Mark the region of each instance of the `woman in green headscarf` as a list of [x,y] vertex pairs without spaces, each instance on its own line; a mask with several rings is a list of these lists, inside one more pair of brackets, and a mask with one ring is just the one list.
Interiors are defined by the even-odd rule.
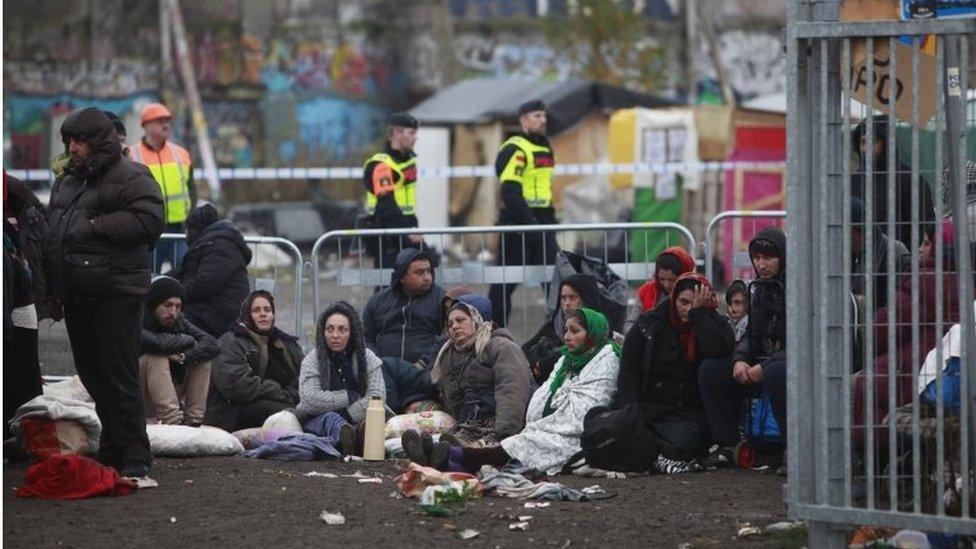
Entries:
[[476,471],[484,464],[499,466],[513,458],[521,461],[523,465],[551,474],[557,474],[574,455],[581,451],[580,438],[586,413],[595,406],[608,406],[615,396],[619,369],[620,346],[611,339],[612,332],[605,315],[591,309],[581,307],[566,318],[562,356],[556,364],[550,378],[538,388],[531,398],[526,415],[526,425],[523,431],[502,441],[500,446],[485,448],[450,448],[448,463],[432,464],[454,470]]

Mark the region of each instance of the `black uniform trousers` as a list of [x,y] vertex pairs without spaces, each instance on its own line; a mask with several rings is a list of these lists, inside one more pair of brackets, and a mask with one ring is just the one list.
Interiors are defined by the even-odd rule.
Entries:
[[[544,265],[553,265],[558,248],[554,232],[543,233],[504,233],[501,238],[496,265],[503,266]],[[492,304],[493,314],[496,325],[502,327],[506,326],[508,317],[513,307],[511,297],[519,283],[497,283],[490,286],[489,297]],[[557,224],[554,208],[531,208],[537,224],[549,225]],[[518,224],[508,218],[507,213],[503,208],[498,222],[499,226]]]

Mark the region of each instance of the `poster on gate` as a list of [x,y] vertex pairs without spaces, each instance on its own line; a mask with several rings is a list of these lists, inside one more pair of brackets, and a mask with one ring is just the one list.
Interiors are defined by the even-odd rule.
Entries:
[[956,18],[976,18],[976,0],[901,0],[901,17],[905,20],[928,19],[937,18],[941,19]]
[[[915,88],[912,81],[914,47],[895,41],[895,50],[893,55],[887,39],[875,39],[874,44],[871,79],[868,78],[867,57],[867,47],[865,43],[860,43],[852,47],[851,82],[851,97],[867,107],[870,95],[874,110],[886,113],[908,123],[913,123],[913,108]],[[936,58],[924,52],[924,43],[919,55],[919,77],[917,89],[919,97],[919,124],[924,125],[935,115],[936,104]],[[890,99],[893,94],[895,99],[895,112],[891,114]],[[895,71],[891,71],[893,56],[894,57]]]
[[[937,69],[935,54],[937,38],[933,35],[916,37],[902,36],[897,40],[893,56],[887,37],[874,37],[873,75],[869,83],[867,77],[867,40],[863,38],[851,38],[851,73],[852,97],[866,106],[868,97],[872,97],[873,107],[877,111],[886,113],[908,123],[913,123],[913,67],[914,47],[919,49],[919,121],[923,126],[934,116],[937,94],[941,92],[935,89],[935,77]],[[976,17],[976,0],[843,0],[840,12],[840,21],[872,21],[959,18]],[[891,114],[888,100],[893,93],[895,97],[895,112]],[[896,74],[890,74],[890,66],[893,58],[896,66]]]

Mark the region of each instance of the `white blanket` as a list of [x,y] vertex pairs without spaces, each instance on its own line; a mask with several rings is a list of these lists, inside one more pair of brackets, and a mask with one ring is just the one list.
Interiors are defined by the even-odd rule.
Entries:
[[[619,371],[619,359],[609,344],[599,351],[576,377],[566,379],[564,383],[554,394],[552,404],[555,409],[550,415],[543,417],[544,408],[549,396],[549,387],[552,377],[537,389],[529,403],[526,419],[526,425],[523,431],[502,441],[501,445],[510,456],[519,460],[527,467],[536,469],[551,475],[558,473],[571,457],[581,450],[580,439],[583,429],[583,420],[587,412],[594,407],[609,405],[615,396]],[[554,367],[554,373],[561,367],[563,358]]]
[[21,421],[25,418],[44,418],[54,420],[68,420],[77,422],[84,428],[93,454],[98,450],[101,431],[101,425],[96,413],[94,403],[56,394],[44,394],[29,401],[19,408],[10,422],[11,430],[15,435],[19,434]]
[[[960,324],[955,324],[949,330],[942,339],[939,345],[942,347],[942,358],[943,362],[940,367],[937,363],[937,352],[938,346],[929,352],[919,372],[917,389],[920,394],[924,392],[929,384],[935,382],[937,378],[937,373],[940,369],[944,370],[951,358],[957,357],[961,357],[961,331]],[[970,357],[971,360],[976,360],[976,357]],[[976,302],[974,302],[974,309],[976,309]],[[975,332],[973,337],[976,337]]]

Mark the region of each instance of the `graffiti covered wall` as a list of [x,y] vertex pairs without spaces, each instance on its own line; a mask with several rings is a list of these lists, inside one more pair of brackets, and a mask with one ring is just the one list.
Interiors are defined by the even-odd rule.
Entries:
[[[786,92],[786,59],[781,36],[777,33],[758,30],[754,31],[737,29],[721,32],[717,35],[719,56],[725,67],[735,91],[747,98],[758,96]],[[708,54],[707,45],[703,42],[695,56],[695,67],[703,78],[717,79],[714,67]]]
[[[332,11],[349,8],[321,0],[275,4],[270,10],[273,21],[254,24],[243,0],[203,0],[183,4],[192,61],[200,88],[218,166],[234,167],[322,165],[337,162],[358,164],[382,137],[383,120],[391,107],[404,105],[404,90],[409,80],[392,64],[389,50],[368,41],[361,33],[344,29]],[[140,9],[131,9],[127,0],[97,0],[91,4],[53,0],[32,11],[29,1],[10,0],[17,13],[4,19],[4,130],[6,167],[41,168],[61,147],[49,134],[59,115],[82,106],[95,105],[128,117],[144,102],[160,95],[158,10],[154,3],[140,3]],[[185,101],[174,100],[174,137],[196,151]],[[437,71],[428,70],[429,78],[438,86]],[[139,128],[129,127],[130,137],[139,138]],[[244,32],[244,28],[265,28],[265,32]]]

